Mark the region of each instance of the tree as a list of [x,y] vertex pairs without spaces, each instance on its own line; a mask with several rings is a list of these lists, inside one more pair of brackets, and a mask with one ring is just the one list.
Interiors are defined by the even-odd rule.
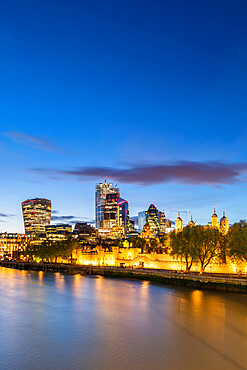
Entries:
[[119,238],[120,239],[118,239],[115,241],[115,245],[119,247],[123,247],[124,241],[127,239],[124,240]]
[[169,239],[167,235],[162,235],[159,239],[163,250],[162,252],[168,253],[169,243]]
[[238,261],[247,261],[247,223],[245,220],[241,220],[237,223],[233,224],[230,228],[228,235],[229,235],[229,255],[233,260]]
[[156,249],[158,245],[157,239],[155,238],[151,238],[150,241],[150,250],[154,252]]
[[73,260],[72,257],[73,251],[79,248],[79,245],[78,240],[77,240],[70,238],[63,241],[59,242],[59,245],[58,256],[63,258],[64,259],[70,257],[72,264]]
[[191,228],[192,236],[193,251],[196,260],[200,261],[200,272],[202,275],[205,269],[212,260],[212,259],[218,255],[219,251],[220,233],[218,229],[198,225]]
[[34,259],[38,259],[45,260],[50,262],[53,260],[56,264],[58,256],[64,259],[65,259],[69,257],[71,258],[71,263],[72,261],[72,254],[75,249],[78,248],[78,241],[74,239],[69,238],[69,239],[58,241],[45,240],[40,244],[33,244],[27,249],[26,254],[33,257]]
[[172,249],[171,254],[172,255],[182,260],[184,259],[186,264],[186,272],[189,272],[196,258],[194,250],[192,231],[193,228],[189,227],[185,227],[181,232],[178,232],[174,231],[170,233],[170,245]]
[[221,263],[226,264],[227,260],[227,256],[229,253],[229,235],[227,234],[220,233],[219,240],[219,252],[218,256],[220,264]]
[[55,243],[51,241],[46,240],[39,244],[31,244],[28,249],[27,247],[26,254],[35,259],[41,259],[43,262],[43,260],[50,261],[50,259],[54,257],[55,247]]
[[132,245],[133,248],[137,248],[141,249],[141,253],[143,253],[143,251],[146,245],[146,241],[145,239],[138,236],[130,239],[128,239]]

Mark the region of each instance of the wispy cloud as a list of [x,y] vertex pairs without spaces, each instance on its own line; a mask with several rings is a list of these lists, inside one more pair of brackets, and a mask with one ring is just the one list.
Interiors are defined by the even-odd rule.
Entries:
[[51,177],[55,175],[60,177],[60,179],[69,178],[74,178],[77,180],[82,181],[89,178],[97,180],[102,179],[106,176],[119,182],[133,184],[148,185],[171,182],[176,183],[199,185],[207,184],[211,185],[230,184],[243,181],[243,176],[247,171],[247,163],[224,163],[215,161],[213,162],[202,162],[181,161],[171,164],[167,164],[140,166],[134,166],[127,168],[101,167],[80,167],[66,170],[50,169],[32,169],[33,172]]
[[5,222],[8,220],[5,220],[9,218],[16,217],[14,215],[5,213],[0,213],[0,222]]
[[15,216],[11,214],[1,213],[0,212],[0,217],[6,218],[10,218]]
[[62,215],[56,216],[53,214],[57,214],[60,212],[56,211],[53,211],[52,213],[51,220],[57,223],[57,222],[66,223],[71,223],[73,224],[77,222],[82,222],[93,223],[96,221],[94,220],[88,220],[87,217],[83,218],[83,217],[74,216],[70,215]]
[[56,216],[52,215],[51,218],[52,221],[61,222],[66,222],[71,223],[80,222],[78,217],[72,216],[71,215],[65,216]]
[[62,149],[56,146],[47,140],[45,139],[34,136],[28,135],[24,133],[17,131],[8,131],[1,134],[9,138],[15,142],[24,145],[30,146],[36,149],[46,151],[54,152],[62,154],[66,154],[66,152]]

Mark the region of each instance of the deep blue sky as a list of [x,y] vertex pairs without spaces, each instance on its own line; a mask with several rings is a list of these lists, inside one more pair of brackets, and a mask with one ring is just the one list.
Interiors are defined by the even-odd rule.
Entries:
[[231,223],[246,217],[247,119],[247,1],[222,0],[122,1],[113,0],[109,1],[8,1],[0,3],[0,123],[1,127],[0,144],[1,165],[0,231],[23,232],[20,202],[30,197],[46,197],[50,199],[58,221],[60,216],[73,216],[77,219],[94,220],[94,184],[107,176],[110,181],[119,182],[122,197],[129,199],[131,216],[146,208],[153,202],[169,216],[172,209],[190,210],[198,223],[208,223],[215,205],[220,217],[224,208]]

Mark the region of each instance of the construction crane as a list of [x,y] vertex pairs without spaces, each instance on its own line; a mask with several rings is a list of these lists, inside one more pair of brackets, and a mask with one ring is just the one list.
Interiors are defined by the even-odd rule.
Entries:
[[189,223],[189,219],[190,211],[188,210],[176,210],[172,209],[169,216],[169,220],[171,217],[173,212],[179,213],[177,212],[182,213],[186,213],[187,215],[187,225]]

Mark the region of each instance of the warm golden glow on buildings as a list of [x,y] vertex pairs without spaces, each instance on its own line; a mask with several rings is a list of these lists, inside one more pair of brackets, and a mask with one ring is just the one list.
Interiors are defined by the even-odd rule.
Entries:
[[145,239],[149,239],[154,238],[154,235],[152,230],[149,224],[150,223],[146,223],[143,228],[141,235],[141,237]]
[[[73,259],[78,265],[101,266],[105,266],[135,268],[140,267],[144,268],[159,269],[173,270],[177,271],[186,270],[185,260],[177,259],[168,254],[145,253],[141,253],[139,248],[125,248],[113,247],[111,251],[107,251],[100,247],[97,247],[96,249],[90,252],[85,252],[78,250],[73,253]],[[207,272],[216,273],[235,273],[241,270],[242,272],[247,273],[247,263],[234,264],[229,258],[226,264],[222,264],[215,258],[207,267]],[[190,271],[200,271],[200,267],[199,263],[194,263]]]
[[195,223],[192,218],[192,214],[191,216],[191,219],[189,223],[188,222],[188,226],[192,227],[195,226]]
[[229,230],[229,221],[227,217],[225,215],[225,210],[223,213],[223,216],[220,221],[220,229],[223,234],[227,234]]
[[0,236],[0,256],[1,258],[5,258],[18,259],[21,254],[21,253],[25,251],[30,242],[30,237],[24,234],[10,233],[1,233]]
[[178,232],[182,230],[183,228],[183,221],[181,217],[180,216],[180,212],[178,212],[178,216],[176,220],[175,219],[175,223],[176,231]]
[[218,217],[216,213],[215,209],[214,207],[214,212],[211,218],[211,226],[214,228],[219,228],[218,219]]

